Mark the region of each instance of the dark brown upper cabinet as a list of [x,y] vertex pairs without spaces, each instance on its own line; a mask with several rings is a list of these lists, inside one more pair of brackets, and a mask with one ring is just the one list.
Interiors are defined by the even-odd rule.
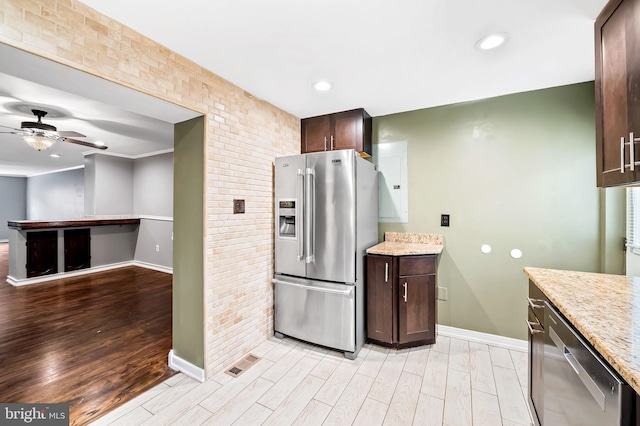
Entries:
[[372,153],[372,118],[363,108],[331,114],[303,119],[301,123],[301,152],[305,153],[346,149],[354,149],[365,157],[370,157]]
[[596,106],[597,180],[598,187],[605,187],[640,182],[640,152],[640,71],[640,0],[611,0],[602,11],[595,22],[596,67],[595,72]]

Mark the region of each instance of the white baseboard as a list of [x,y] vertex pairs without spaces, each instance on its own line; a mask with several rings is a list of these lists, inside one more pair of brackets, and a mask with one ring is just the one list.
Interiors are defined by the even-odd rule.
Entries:
[[7,276],[6,282],[14,286],[21,286],[40,283],[60,279],[78,276],[115,269],[130,266],[135,266],[171,274],[173,273],[173,269],[158,265],[137,261],[126,261],[112,264],[83,269],[77,271],[67,272],[31,278],[19,279],[12,276]]
[[0,243],[8,243],[8,239],[0,239]]
[[520,351],[524,352],[528,352],[528,341],[517,339],[486,333],[463,329],[437,324],[436,327],[436,331],[438,335],[464,339],[469,341],[501,347],[507,349]]
[[21,286],[45,282],[60,279],[84,275],[99,272],[130,266],[134,266],[134,261],[127,261],[106,265],[98,266],[70,272],[65,272],[32,278],[18,279],[9,275],[6,281],[13,286]]
[[175,355],[173,349],[169,351],[168,360],[168,364],[171,369],[179,371],[188,376],[192,378],[201,382],[205,382],[205,373],[204,369],[198,367],[179,357]]
[[163,266],[149,263],[140,261],[136,261],[134,260],[132,265],[140,267],[170,274],[173,274],[173,268]]

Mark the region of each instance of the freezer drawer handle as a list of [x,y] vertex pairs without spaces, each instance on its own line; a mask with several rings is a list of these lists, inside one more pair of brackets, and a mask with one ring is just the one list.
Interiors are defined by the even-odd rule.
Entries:
[[353,287],[349,285],[349,288],[345,290],[339,290],[328,288],[312,286],[304,285],[281,280],[277,279],[272,279],[272,283],[302,288],[311,291],[316,291],[334,294],[337,294],[345,296],[350,296],[353,292]]

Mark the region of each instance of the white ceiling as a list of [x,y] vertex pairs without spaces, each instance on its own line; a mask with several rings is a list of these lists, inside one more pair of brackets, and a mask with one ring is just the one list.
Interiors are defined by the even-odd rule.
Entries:
[[[363,107],[374,116],[592,80],[594,76],[594,20],[608,0],[324,0],[312,2],[297,0],[180,0],[83,0],[86,4],[179,53],[257,96],[301,118],[354,108]],[[475,42],[485,34],[504,30],[511,35],[509,43],[495,51],[481,52],[474,49]],[[310,84],[319,79],[329,79],[335,86],[331,92],[320,94],[313,91]]]
[[[206,3],[200,0],[109,0],[83,0],[89,6],[125,24],[265,100],[301,118],[362,107],[375,116],[592,80],[594,76],[593,22],[608,0],[393,0],[325,0],[313,3],[296,0],[218,0]],[[43,122],[85,134],[88,142],[103,141],[109,146],[108,153],[135,158],[173,148],[172,124],[194,117],[197,113],[35,56],[0,44],[0,125],[19,127],[22,121],[33,121],[33,115],[15,113],[15,104],[40,106],[60,111],[65,117],[46,117]],[[0,175],[26,176],[83,165],[85,147],[62,143],[40,153],[29,148],[15,135],[0,134]],[[483,52],[473,49],[476,40],[496,30],[510,33],[509,42],[495,51]],[[310,84],[319,79],[329,79],[335,87],[327,93],[314,92]],[[50,158],[49,153],[61,154],[59,159]]]
[[[84,162],[84,154],[98,151],[105,154],[136,158],[173,149],[173,124],[192,118],[200,114],[161,100],[36,56],[0,43],[0,125],[19,128],[22,121],[37,121],[29,110],[33,107],[50,112],[42,122],[53,125],[62,131],[76,131],[88,137],[75,139],[91,142],[102,141],[109,147],[105,152],[78,145],[59,142],[49,149],[39,152],[27,146],[19,135],[0,133],[0,176],[31,176],[43,173],[82,166]],[[52,158],[50,154],[59,154],[60,158]],[[0,127],[0,132],[11,131]]]

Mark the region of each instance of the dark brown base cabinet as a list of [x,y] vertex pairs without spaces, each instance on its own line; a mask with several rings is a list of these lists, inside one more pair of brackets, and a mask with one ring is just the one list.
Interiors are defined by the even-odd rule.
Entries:
[[367,336],[369,340],[381,344],[401,348],[435,343],[436,293],[436,255],[400,256],[367,255]]
[[58,272],[58,231],[40,231],[38,232],[28,232],[26,236],[27,254],[27,261],[26,266],[28,278],[36,277],[50,274],[54,274]]
[[64,230],[64,271],[66,272],[89,268],[91,263],[90,246],[90,228],[84,229],[72,229]]
[[544,398],[543,389],[543,368],[545,337],[544,318],[544,303],[549,301],[534,283],[529,281],[528,314],[528,325],[529,329],[528,344],[528,401],[531,414],[534,421],[534,426],[541,426],[543,414],[543,402]]

